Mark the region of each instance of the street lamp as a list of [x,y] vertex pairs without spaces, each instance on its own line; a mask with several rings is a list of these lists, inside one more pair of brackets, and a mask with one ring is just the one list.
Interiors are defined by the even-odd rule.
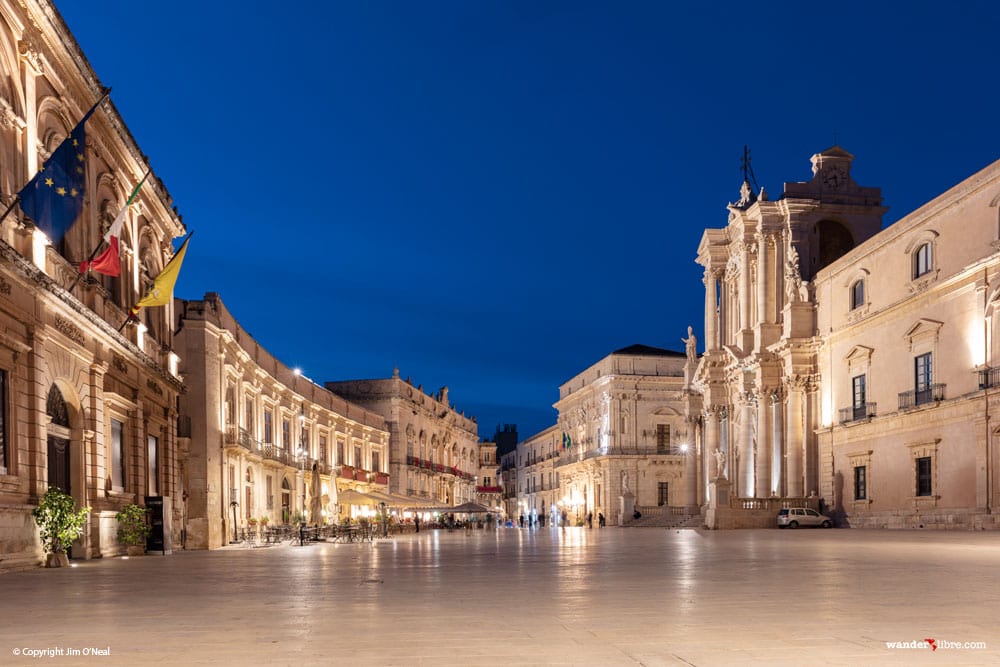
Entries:
[[387,517],[386,510],[387,512],[387,507],[385,502],[380,502],[379,504],[382,520],[382,533],[383,537],[387,537]]
[[298,455],[300,460],[301,482],[301,494],[302,500],[301,507],[302,523],[305,524],[306,506],[306,493],[304,473],[304,469],[307,452],[305,444],[305,421],[304,402],[301,407],[299,418],[300,430],[300,441],[298,451]]
[[235,494],[236,489],[232,489],[233,493],[231,495],[231,505],[233,516],[233,536],[232,543],[238,543],[237,522],[237,508],[239,504]]

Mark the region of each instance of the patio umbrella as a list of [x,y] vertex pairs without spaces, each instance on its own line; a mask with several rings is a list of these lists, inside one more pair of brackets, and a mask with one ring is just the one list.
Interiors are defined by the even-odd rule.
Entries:
[[339,520],[339,494],[336,480],[336,476],[331,476],[331,480],[329,492],[328,507],[336,521]]
[[322,514],[321,482],[317,463],[313,463],[311,474],[310,493],[310,517],[312,525],[317,525],[321,522]]
[[345,505],[364,506],[377,506],[380,501],[365,494],[352,489],[347,489],[339,494],[340,503]]

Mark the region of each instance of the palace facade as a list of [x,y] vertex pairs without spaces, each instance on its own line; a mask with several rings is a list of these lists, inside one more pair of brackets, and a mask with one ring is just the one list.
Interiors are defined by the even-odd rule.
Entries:
[[239,325],[217,294],[209,293],[199,301],[175,300],[177,319],[176,343],[183,359],[181,369],[187,390],[180,399],[181,413],[188,428],[183,439],[188,455],[185,484],[189,494],[186,521],[186,548],[213,550],[236,538],[254,522],[275,525],[290,524],[300,518],[311,524],[324,524],[349,516],[358,508],[339,500],[346,491],[385,493],[389,487],[389,432],[382,416],[344,400],[273,357]]
[[705,348],[693,385],[702,398],[703,473],[721,493],[709,504],[708,523],[715,528],[772,524],[776,507],[803,504],[817,506],[844,525],[874,527],[996,528],[998,429],[994,419],[1000,355],[994,306],[1000,292],[1000,162],[992,164],[884,230],[880,190],[856,185],[851,175],[853,156],[838,146],[812,156],[813,176],[808,182],[787,183],[779,200],[754,195],[745,182],[740,201],[730,205],[727,227],[705,231],[697,256],[705,271]]
[[386,421],[389,432],[389,456],[390,490],[393,494],[427,501],[424,506],[445,508],[477,500],[477,480],[480,470],[480,448],[477,421],[456,410],[450,403],[447,386],[432,395],[426,393],[421,386],[414,387],[409,379],[401,379],[397,368],[391,378],[326,382],[327,389],[382,416]]
[[[0,228],[0,569],[38,564],[43,556],[31,512],[51,485],[71,493],[78,505],[92,508],[83,536],[72,547],[72,558],[89,558],[124,553],[116,538],[115,513],[128,503],[143,504],[146,496],[163,497],[166,549],[179,541],[183,512],[181,480],[184,474],[183,452],[177,447],[177,400],[182,391],[173,350],[172,306],[142,309],[139,323],[122,328],[129,311],[173,254],[172,240],[184,234],[185,228],[162,182],[152,173],[127,214],[120,240],[120,275],[114,278],[97,274],[79,276],[77,265],[89,256],[150,166],[110,99],[105,100],[86,123],[86,143],[80,154],[86,193],[82,212],[65,237],[54,246],[15,205]],[[47,0],[0,2],[0,201],[5,212],[18,192],[37,172],[93,104],[104,96],[104,87],[52,3]]]

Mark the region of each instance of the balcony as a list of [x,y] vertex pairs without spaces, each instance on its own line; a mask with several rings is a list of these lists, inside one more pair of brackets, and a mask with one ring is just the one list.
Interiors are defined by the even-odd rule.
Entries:
[[978,371],[979,381],[979,389],[993,388],[994,387],[1000,386],[1000,368],[986,368]]
[[347,479],[355,479],[355,470],[353,466],[347,465],[346,464],[341,466],[341,477]]
[[865,403],[861,405],[839,409],[839,420],[840,424],[870,419],[876,416],[877,403]]
[[502,487],[498,486],[477,486],[476,489],[477,493],[484,494],[498,494],[502,492]]
[[898,394],[900,410],[909,409],[922,405],[943,400],[946,384],[931,384],[925,388],[903,392]]
[[575,451],[564,451],[553,465],[557,468],[583,460],[603,456],[621,456],[625,455],[642,456],[656,455],[685,456],[678,446],[671,445],[667,447],[659,446],[611,446],[604,448],[596,448],[585,451],[582,455]]
[[374,483],[380,485],[387,486],[389,483],[389,476],[387,473],[377,472],[374,475]]
[[287,465],[291,465],[291,457],[288,451],[271,443],[267,443],[262,446],[262,453],[265,459],[279,462]]

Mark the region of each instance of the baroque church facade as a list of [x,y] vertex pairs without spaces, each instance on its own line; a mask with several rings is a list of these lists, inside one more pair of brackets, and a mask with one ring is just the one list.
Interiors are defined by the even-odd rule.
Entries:
[[[137,183],[149,169],[147,160],[110,100],[103,101],[86,123],[86,142],[80,155],[85,183],[84,208],[64,238],[53,245],[15,205],[0,224],[0,569],[38,564],[42,554],[31,512],[51,485],[67,491],[79,505],[92,507],[83,535],[72,547],[73,558],[92,558],[125,552],[116,540],[115,513],[129,502],[143,503],[146,496],[162,497],[167,542],[179,543],[183,509],[181,482],[184,456],[177,439],[177,400],[183,388],[178,375],[170,323],[172,307],[143,309],[138,323],[121,328],[129,312],[173,254],[172,241],[186,231],[165,187],[152,172],[126,216],[120,240],[120,275],[114,278],[97,274],[79,275],[77,266],[95,247]],[[104,88],[51,1],[33,0],[26,2],[0,2],[0,199],[3,212],[13,205],[15,194],[32,178],[93,104],[104,96]]]
[[814,505],[846,526],[881,527],[992,528],[998,496],[998,429],[995,423],[998,354],[996,304],[1000,279],[1000,161],[989,166],[882,231],[881,191],[857,185],[851,175],[853,156],[838,146],[812,156],[813,177],[807,182],[787,183],[779,200],[754,195],[745,182],[740,201],[730,205],[726,228],[705,230],[696,261],[705,268],[705,349],[693,380],[689,414],[698,418],[709,527],[773,526],[774,510],[785,505]]

